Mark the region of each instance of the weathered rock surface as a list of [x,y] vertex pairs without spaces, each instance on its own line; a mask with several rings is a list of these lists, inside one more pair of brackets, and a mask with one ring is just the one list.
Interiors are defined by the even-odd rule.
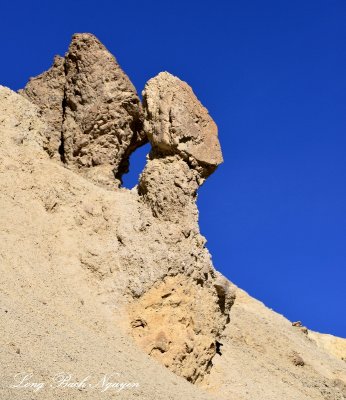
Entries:
[[50,69],[35,78],[31,78],[24,90],[18,92],[30,100],[30,101],[39,106],[40,111],[47,123],[47,130],[44,132],[47,139],[45,146],[45,149],[52,158],[58,159],[62,158],[60,153],[63,136],[62,126],[63,124],[63,115],[64,91],[66,79],[65,78],[65,61],[63,57],[57,56],[54,59],[54,63]]
[[[207,111],[200,103],[187,84],[167,73],[162,73],[148,82],[143,93],[145,122],[144,129],[151,143],[152,149],[138,185],[139,196],[151,210],[154,217],[165,225],[169,231],[173,226],[184,235],[174,244],[181,254],[195,254],[195,260],[190,259],[178,268],[169,268],[169,275],[158,282],[130,306],[129,311],[132,316],[132,333],[140,347],[176,373],[192,382],[201,382],[212,366],[212,360],[218,350],[218,342],[226,325],[229,321],[228,315],[234,299],[226,279],[215,273],[210,260],[204,248],[204,240],[199,236],[198,213],[196,203],[197,189],[222,161],[221,151],[217,135],[217,128]],[[177,263],[182,257],[175,255],[168,263]],[[189,248],[182,249],[182,243],[189,243]],[[196,235],[197,242],[189,238]]]
[[198,211],[196,206],[197,190],[199,186],[198,181],[198,173],[189,167],[189,165],[178,156],[164,156],[157,158],[151,153],[144,171],[142,172],[138,186],[138,192],[145,202],[151,209],[154,216],[163,220],[181,224],[188,231],[192,227],[196,229],[197,227]]
[[198,227],[198,211],[195,203],[198,188],[223,160],[217,133],[217,126],[206,110],[198,100],[188,84],[166,72],[163,72],[148,81],[143,92],[143,103],[145,119],[144,128],[152,147],[147,164],[140,178],[138,191],[145,201],[151,208],[154,216],[188,227],[191,223],[194,227]]
[[219,293],[213,288],[206,286],[202,280],[196,282],[187,279],[184,274],[169,276],[157,283],[138,300],[132,303],[129,310],[131,321],[132,333],[140,347],[178,375],[183,377],[193,383],[202,381],[205,375],[210,372],[213,364],[212,360],[217,352],[220,339],[225,326],[229,322],[228,313],[234,300],[234,294],[229,286],[223,293]]
[[148,81],[143,92],[143,98],[145,114],[145,128],[146,132],[155,152],[166,155],[177,154],[189,163],[191,167],[197,170],[202,178],[210,175],[223,160],[218,137],[217,126],[210,116],[207,110],[198,100],[189,85],[167,72],[163,72]]
[[65,109],[63,126],[64,144],[64,156],[67,163],[73,164],[82,169],[94,167],[112,169],[115,176],[119,178],[126,171],[129,152],[136,148],[142,142],[141,131],[141,107],[139,98],[134,87],[115,59],[107,50],[94,36],[87,34],[81,34],[73,36],[68,52],[65,57],[66,82],[65,91]]
[[61,159],[68,167],[79,170],[82,174],[103,185],[115,185],[115,178],[120,180],[123,173],[127,172],[128,166],[128,159],[132,151],[146,141],[142,133],[142,114],[140,101],[134,87],[115,59],[101,43],[92,34],[75,34],[72,39],[69,49],[64,58],[56,57],[53,65],[50,70],[31,80],[21,93],[39,106],[49,125],[51,131],[47,133],[48,142],[47,149],[50,156]]

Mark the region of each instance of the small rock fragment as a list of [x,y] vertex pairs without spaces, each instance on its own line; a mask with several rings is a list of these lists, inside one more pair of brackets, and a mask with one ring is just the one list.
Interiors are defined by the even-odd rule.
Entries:
[[147,327],[147,322],[141,318],[136,318],[138,319],[133,320],[131,323],[132,328],[142,327],[143,329],[146,325]]
[[305,364],[305,363],[302,357],[296,352],[292,352],[292,355],[291,353],[290,358],[292,362],[295,366],[304,366]]

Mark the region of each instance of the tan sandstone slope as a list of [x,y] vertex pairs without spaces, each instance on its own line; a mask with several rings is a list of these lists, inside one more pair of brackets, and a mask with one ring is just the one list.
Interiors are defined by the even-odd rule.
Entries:
[[[187,84],[168,73],[161,73],[146,84],[141,103],[133,86],[115,59],[95,37],[89,34],[74,35],[66,57],[56,57],[50,70],[35,78],[18,94],[0,86],[0,177],[1,181],[0,234],[0,309],[1,317],[0,356],[0,399],[100,399],[104,398],[159,399],[312,399],[341,400],[346,398],[345,340],[305,331],[269,309],[233,285],[214,269],[203,236],[199,233],[196,199],[198,188],[222,161],[216,125]],[[148,140],[152,144],[146,166],[134,190],[121,189],[121,175],[128,170],[129,155]],[[31,381],[47,383],[44,388],[14,388],[14,374],[32,372]],[[74,388],[51,381],[55,375],[62,372],[72,375],[70,382],[86,380],[87,386]],[[112,387],[103,393],[107,380],[136,384],[121,390]]]

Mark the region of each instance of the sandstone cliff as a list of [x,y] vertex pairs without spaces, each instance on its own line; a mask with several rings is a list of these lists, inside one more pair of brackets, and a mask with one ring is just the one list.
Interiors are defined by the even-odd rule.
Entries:
[[[94,36],[87,34],[74,35],[66,57],[56,57],[50,70],[31,80],[19,95],[6,88],[0,87],[0,123],[1,235],[0,256],[2,272],[0,282],[2,323],[1,350],[1,397],[22,400],[24,391],[9,388],[13,375],[21,371],[31,371],[46,378],[60,371],[70,372],[80,379],[116,371],[125,380],[140,383],[140,388],[121,392],[122,398],[172,399],[190,398],[207,399],[316,399],[341,400],[345,398],[346,367],[341,355],[312,333],[305,333],[237,288],[214,269],[204,238],[199,232],[196,199],[198,188],[223,160],[215,123],[187,84],[166,72],[150,80],[144,89],[142,105],[133,86],[115,59]],[[148,140],[151,150],[137,187],[130,191],[121,187],[121,175],[127,171],[129,155]],[[64,389],[37,391],[34,398],[102,398],[101,393]],[[119,397],[119,393],[111,392],[107,396]]]

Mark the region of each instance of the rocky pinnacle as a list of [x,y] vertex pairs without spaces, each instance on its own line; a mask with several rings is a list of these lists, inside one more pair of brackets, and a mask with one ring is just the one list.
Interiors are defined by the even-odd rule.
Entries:
[[51,69],[35,78],[31,79],[25,89],[19,92],[39,106],[44,116],[50,124],[50,132],[47,132],[48,143],[46,149],[52,158],[59,158],[69,167],[77,170],[87,177],[98,183],[106,185],[114,185],[115,179],[120,179],[122,174],[127,171],[129,154],[144,142],[145,138],[142,134],[142,114],[140,101],[134,87],[115,59],[97,38],[90,34],[75,34],[64,58],[56,57]]

